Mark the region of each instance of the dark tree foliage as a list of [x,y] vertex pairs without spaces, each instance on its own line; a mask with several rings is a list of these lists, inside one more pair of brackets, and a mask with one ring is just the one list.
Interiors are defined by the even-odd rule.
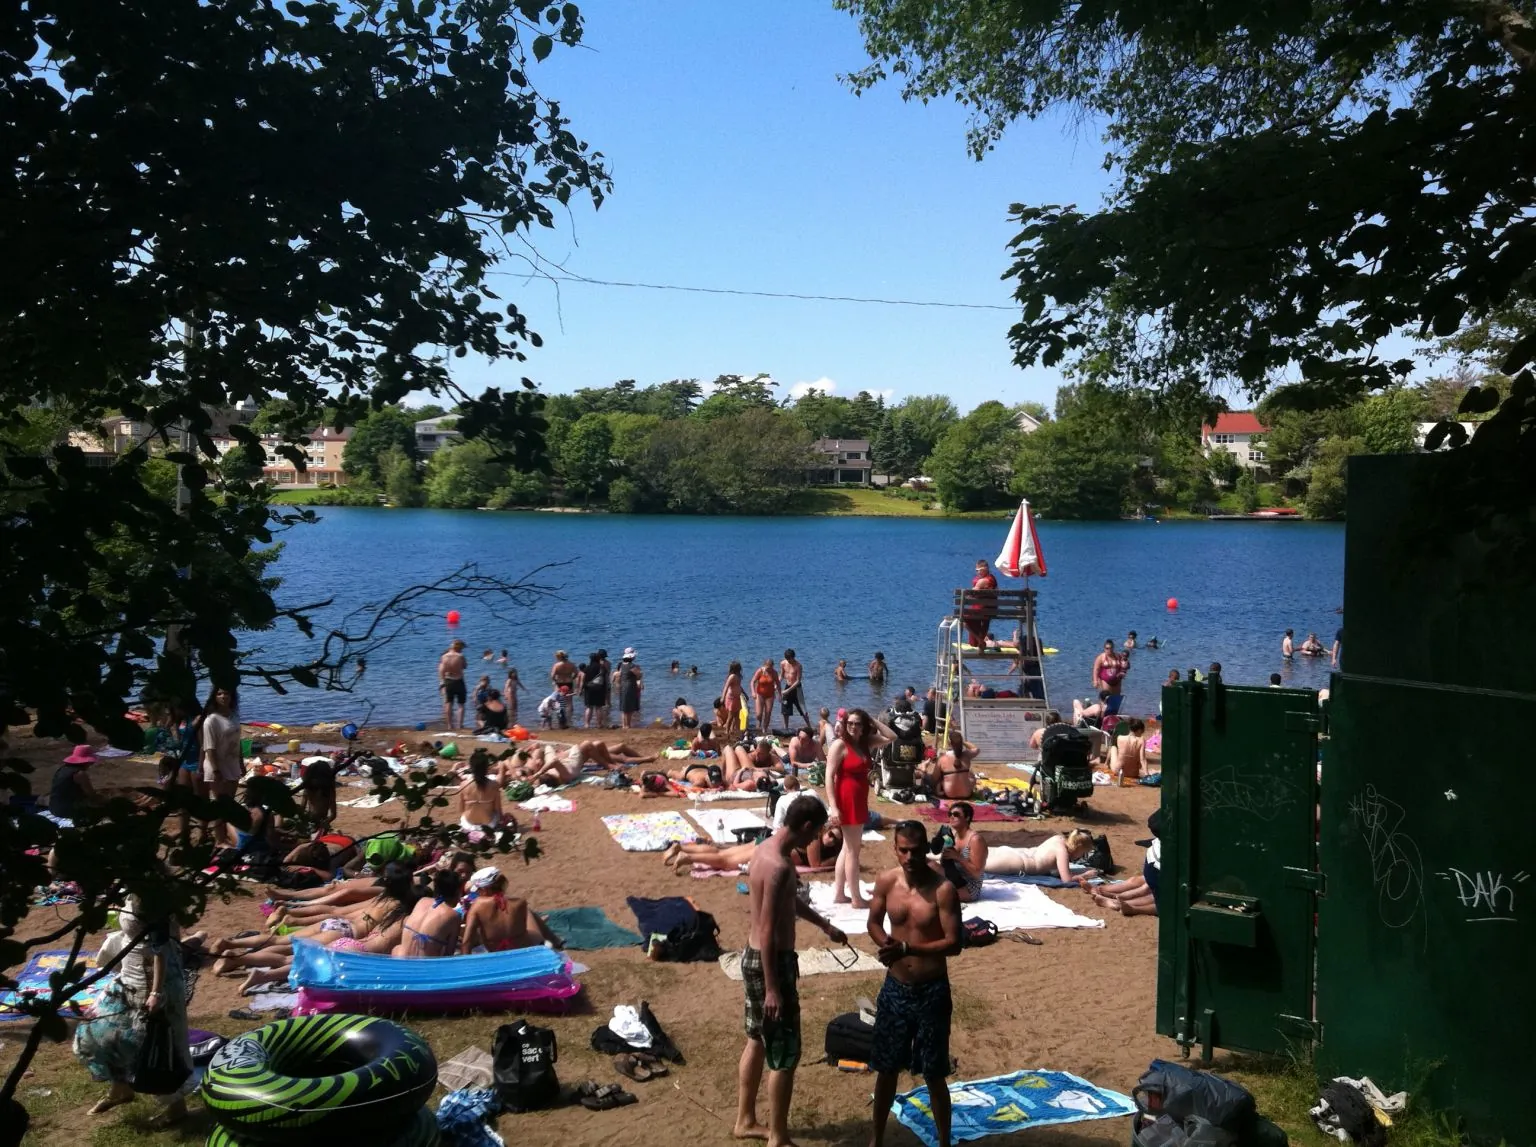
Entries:
[[[455,386],[444,351],[515,364],[539,341],[520,312],[487,286],[487,271],[576,194],[601,202],[609,183],[602,159],[572,134],[558,104],[534,89],[529,69],[582,34],[578,9],[519,0],[292,0],[28,0],[0,12],[0,238],[8,263],[0,284],[0,585],[0,701],[8,725],[30,720],[39,734],[81,739],[88,724],[123,746],[142,747],[143,732],[124,712],[139,701],[192,699],[198,680],[344,688],[348,657],[328,644],[306,665],[263,665],[241,633],[290,622],[313,636],[312,608],[279,606],[258,552],[275,534],[262,489],[217,468],[211,432],[222,409],[250,399],[286,440],[276,451],[303,466],[303,433],[321,423],[339,428],[416,390],[448,399],[466,437],[483,436],[506,461],[528,470],[543,462],[543,425],[530,379],[472,397]],[[75,951],[125,891],[187,917],[211,891],[195,875],[207,854],[162,836],[160,824],[186,792],[177,788],[144,808],[116,799],[75,830],[0,804],[0,968],[13,967],[27,947],[13,938],[51,845],[87,893],[77,913],[30,945],[72,936]],[[118,412],[140,424],[139,443],[101,467],[61,433],[38,443],[40,416],[62,413],[68,426],[88,426]],[[40,1038],[62,1034],[57,1012],[80,969],[66,970],[0,1092],[7,1106]],[[28,767],[0,747],[0,793],[29,789]],[[236,424],[229,432],[260,459],[257,431]],[[446,592],[512,592],[472,578]],[[158,471],[176,467],[181,492],[172,496]],[[229,804],[219,816],[244,825],[243,811]],[[422,791],[408,805],[415,810],[439,800]]]

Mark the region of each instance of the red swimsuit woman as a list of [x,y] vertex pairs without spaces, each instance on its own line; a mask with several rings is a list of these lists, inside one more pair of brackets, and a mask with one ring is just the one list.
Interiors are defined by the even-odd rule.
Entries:
[[844,741],[845,749],[834,794],[840,820],[846,831],[861,832],[868,819],[868,796],[870,784],[870,762],[852,743]]

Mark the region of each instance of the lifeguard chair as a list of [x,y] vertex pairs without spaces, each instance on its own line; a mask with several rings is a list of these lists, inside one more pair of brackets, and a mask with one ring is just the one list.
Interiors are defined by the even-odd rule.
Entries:
[[[990,763],[1034,763],[1040,751],[1029,746],[1035,731],[1043,727],[1050,702],[1043,667],[1044,648],[1036,624],[1037,592],[1026,584],[1031,575],[1045,576],[1046,568],[1027,501],[1022,501],[995,565],[1001,574],[1027,580],[1024,589],[956,589],[953,613],[939,622],[935,685],[945,710],[939,725],[941,744],[951,728],[959,728],[963,737],[977,747],[979,761]],[[984,629],[986,639],[977,643]]]

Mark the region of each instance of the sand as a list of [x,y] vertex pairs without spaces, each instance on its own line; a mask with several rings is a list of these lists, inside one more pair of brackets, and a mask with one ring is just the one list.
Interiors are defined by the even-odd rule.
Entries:
[[[950,961],[956,1006],[952,1046],[963,1079],[1024,1068],[1064,1069],[1127,1094],[1153,1057],[1177,1055],[1177,1046],[1153,1033],[1158,920],[1107,914],[1076,889],[1046,891],[1079,913],[1109,920],[1105,930],[1041,931],[1039,947],[1004,940]],[[627,1086],[640,1097],[635,1106],[595,1114],[578,1107],[501,1118],[499,1129],[508,1142],[560,1143],[574,1147],[605,1147],[620,1136],[629,1147],[729,1141],[735,1102],[735,1068],[741,1048],[741,988],[712,963],[659,965],[628,948],[576,954],[589,967],[575,1013],[537,1020],[559,1035],[561,1081],[618,1081],[609,1059],[589,1050],[589,1035],[617,1004],[647,1000],[689,1062],[665,1079]],[[513,888],[537,909],[598,904],[615,922],[634,928],[625,896],[687,895],[717,918],[725,949],[740,948],[749,934],[745,900],[731,879],[698,880],[674,877],[657,854],[624,853],[598,821],[604,813],[689,807],[684,799],[652,799],[585,786],[574,790],[574,812],[541,814],[543,858],[526,865],[514,857],[504,860]],[[799,1143],[867,1143],[872,1077],[819,1064],[826,1021],[879,991],[879,975],[824,975],[801,980],[806,1060],[798,1073],[791,1124]],[[21,1094],[35,1112],[31,1143],[73,1143],[104,1122],[139,1123],[158,1109],[145,1100],[98,1118],[82,1113],[99,1088],[79,1090],[86,1074],[62,1046],[45,1047]],[[1156,788],[1099,788],[1084,816],[988,827],[1061,830],[1080,823],[1106,833],[1121,866],[1139,867],[1145,819],[1159,802]],[[237,981],[203,973],[189,1010],[193,1026],[230,1034],[259,1025],[227,1016],[243,1004]],[[502,1015],[410,1020],[445,1061],[471,1044],[488,1050]],[[1107,1120],[1027,1133],[1030,1147],[1126,1142],[1127,1120]],[[217,936],[260,925],[256,900],[211,903],[202,925]],[[377,831],[399,813],[389,804],[373,810],[341,808],[337,827],[358,834]],[[110,761],[97,765],[97,787],[144,783],[149,767]],[[12,743],[45,768],[33,780],[40,788],[67,748],[22,738]],[[365,742],[379,748],[420,741],[422,734],[385,728],[368,733]],[[895,863],[889,842],[863,848],[866,878]],[[48,1098],[27,1098],[27,1091],[65,1087],[84,1101],[51,1111]],[[622,734],[648,752],[671,742],[672,733],[648,728]],[[179,1141],[200,1141],[211,1125],[195,1104]],[[31,936],[58,925],[54,909],[39,909],[20,933]],[[0,1030],[0,1070],[14,1061],[16,1033]],[[909,1145],[917,1140],[892,1121],[887,1142]],[[800,925],[800,947],[826,942],[818,930]],[[899,817],[904,806],[877,803],[880,812]],[[549,737],[572,741],[575,731]],[[867,936],[854,942],[872,952]]]

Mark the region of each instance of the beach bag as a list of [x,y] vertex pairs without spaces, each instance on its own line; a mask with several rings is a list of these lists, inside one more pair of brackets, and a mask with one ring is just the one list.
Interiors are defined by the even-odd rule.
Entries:
[[553,1031],[528,1024],[524,1019],[498,1028],[493,1041],[493,1070],[494,1086],[504,1110],[517,1113],[549,1107],[558,1100],[560,1087],[555,1067],[558,1061],[557,1040]]
[[962,929],[962,942],[964,947],[984,947],[997,941],[998,929],[994,922],[978,917],[964,921]]
[[1195,1133],[1189,1124],[1190,1117],[1197,1117],[1234,1136],[1243,1139],[1253,1127],[1257,1116],[1255,1098],[1241,1085],[1210,1072],[1196,1071],[1168,1061],[1154,1060],[1131,1093],[1141,1112],[1152,1115],[1167,1115],[1184,1126],[1187,1134],[1193,1137]]
[[1093,847],[1083,860],[1084,867],[1106,874],[1111,874],[1116,870],[1107,836],[1101,834],[1094,837]]
[[697,911],[690,922],[673,927],[666,935],[661,951],[661,959],[670,962],[717,961],[722,953],[718,943],[719,927],[714,917],[709,912]]
[[875,1027],[862,1019],[858,1011],[835,1016],[827,1025],[825,1036],[825,1054],[828,1062],[835,1064],[842,1060],[867,1065],[872,1057]]
[[180,1046],[164,1007],[148,1014],[142,1038],[135,1060],[130,1083],[136,1093],[152,1095],[171,1095],[179,1091],[193,1071],[187,1049]]

